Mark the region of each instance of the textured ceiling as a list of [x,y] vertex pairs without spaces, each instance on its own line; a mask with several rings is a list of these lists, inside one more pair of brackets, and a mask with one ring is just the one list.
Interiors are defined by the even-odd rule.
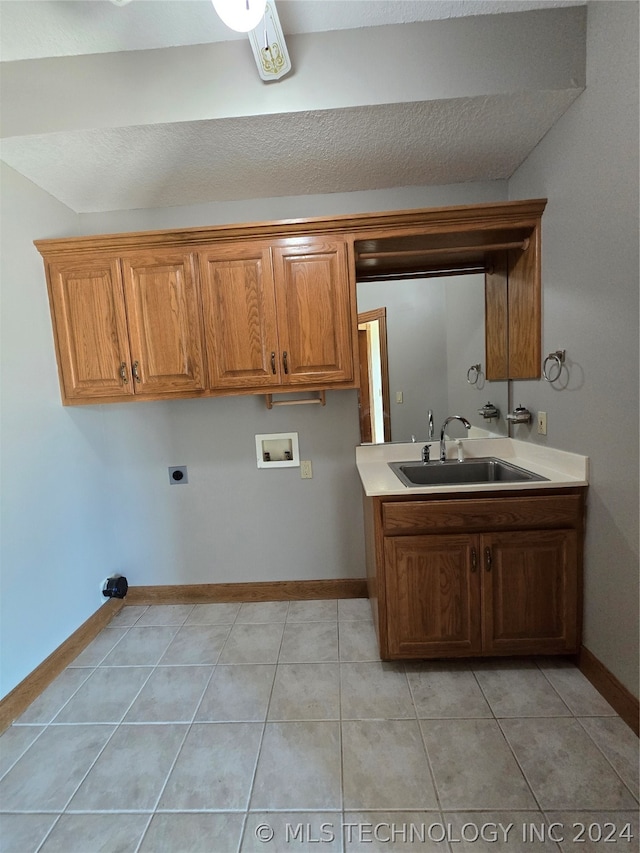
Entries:
[[[579,3],[278,0],[278,11],[287,34],[295,72],[279,83],[255,82],[258,79],[245,36],[239,39],[220,24],[208,0],[136,1],[120,9],[109,2],[0,2],[4,80],[2,160],[78,213],[508,178],[581,91],[579,44],[585,40],[582,11],[549,9]],[[206,106],[211,99],[201,64],[188,87],[189,100],[202,102],[189,120],[174,91],[150,76],[147,55],[165,64],[168,72],[180,57],[181,73],[196,49],[230,103],[224,109]],[[443,53],[430,71],[424,56],[416,66],[408,34],[442,41]],[[89,98],[92,92],[107,92],[90,110],[64,104],[65,90],[75,91],[79,78]],[[469,28],[469,15],[544,7],[545,15],[570,15],[543,22],[539,12],[477,18],[477,44]],[[98,66],[87,54],[128,51],[127,69],[134,69],[125,82],[113,80],[121,67],[115,54]],[[61,103],[50,108],[37,101],[47,77],[55,72]],[[518,38],[538,38],[549,52],[517,49]],[[125,122],[115,102],[139,96]],[[502,45],[504,31],[517,35],[511,55]],[[384,61],[396,74],[387,94]],[[202,48],[176,48],[179,45],[211,45],[202,55]],[[336,41],[329,31],[350,29]],[[367,44],[386,45],[371,56]],[[439,19],[459,19],[431,25],[419,22]]]

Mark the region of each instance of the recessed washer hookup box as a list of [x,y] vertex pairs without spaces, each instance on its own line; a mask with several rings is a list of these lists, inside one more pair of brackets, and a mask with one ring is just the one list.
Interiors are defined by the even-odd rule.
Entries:
[[298,433],[281,433],[279,434],[268,434],[256,435],[256,455],[258,468],[299,467],[300,463],[298,439]]

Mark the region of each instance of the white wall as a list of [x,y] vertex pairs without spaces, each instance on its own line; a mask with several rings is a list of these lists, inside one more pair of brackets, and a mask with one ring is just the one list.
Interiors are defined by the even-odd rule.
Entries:
[[638,131],[638,4],[631,1],[588,4],[587,89],[551,130],[509,182],[510,198],[549,197],[543,220],[543,249],[544,313],[543,354],[565,348],[568,367],[559,383],[515,383],[514,399],[533,409],[548,412],[548,436],[541,440],[526,426],[518,436],[590,456],[591,478],[587,516],[584,643],[637,697],[638,687]]
[[0,616],[1,682],[0,695],[7,692],[77,628],[100,605],[100,581],[119,566],[127,547],[113,535],[114,506],[113,491],[109,484],[107,438],[99,409],[69,410],[60,405],[49,310],[41,259],[31,240],[43,234],[54,236],[72,233],[79,228],[76,215],[9,168],[1,166],[2,251],[1,256],[2,306],[1,362],[2,366],[1,591]]
[[[101,605],[100,584],[109,573],[123,572],[134,585],[355,577],[364,575],[361,493],[354,462],[354,448],[359,440],[356,391],[328,392],[327,405],[266,410],[263,396],[63,408],[60,402],[43,266],[31,240],[77,234],[165,228],[503,200],[507,195],[505,182],[347,194],[77,216],[8,167],[2,171],[2,519],[2,694],[8,692]],[[313,460],[313,479],[301,481],[298,469],[257,470],[254,434],[297,430],[302,458]],[[167,466],[183,464],[189,467],[189,485],[169,486]]]

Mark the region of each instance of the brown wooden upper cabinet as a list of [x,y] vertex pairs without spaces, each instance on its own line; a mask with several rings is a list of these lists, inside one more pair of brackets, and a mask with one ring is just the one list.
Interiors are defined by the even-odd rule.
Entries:
[[65,403],[105,401],[101,398],[127,399],[199,391],[205,388],[204,379],[199,306],[196,296],[193,256],[188,253],[158,249],[151,253],[132,254],[121,258],[88,256],[68,257],[52,262],[47,269],[63,399]]
[[324,388],[353,381],[354,374],[351,293],[345,241],[314,239],[287,246],[256,242],[248,244],[220,244],[200,250],[199,256],[209,382],[212,390],[229,389],[287,390],[299,386]]
[[359,380],[357,338],[356,279],[484,271],[486,283],[486,379],[539,378],[541,369],[541,326],[540,223],[546,200],[525,201],[248,224],[35,241],[45,261],[63,402],[67,405],[133,400],[358,387]]

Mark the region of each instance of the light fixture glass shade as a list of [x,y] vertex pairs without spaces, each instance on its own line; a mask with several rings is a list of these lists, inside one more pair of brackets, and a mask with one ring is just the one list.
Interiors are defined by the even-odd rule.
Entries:
[[247,32],[254,29],[260,22],[264,15],[266,4],[266,0],[212,0],[214,8],[219,16],[226,25],[232,29],[239,32]]

